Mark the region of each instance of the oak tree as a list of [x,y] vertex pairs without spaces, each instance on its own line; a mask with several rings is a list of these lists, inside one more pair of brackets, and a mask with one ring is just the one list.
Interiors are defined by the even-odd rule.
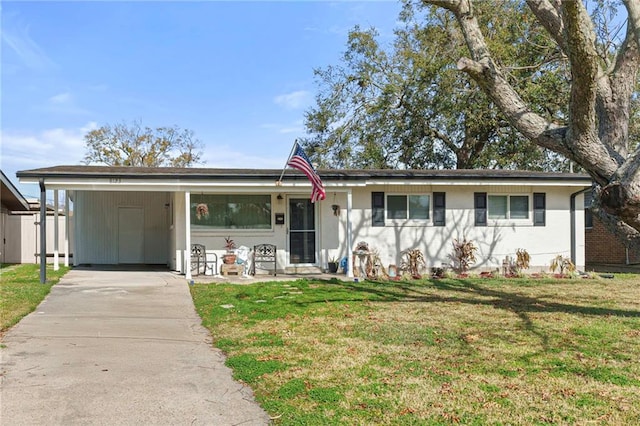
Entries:
[[[304,140],[305,147],[323,167],[387,168],[514,168],[544,170],[563,170],[569,166],[564,157],[531,142],[512,127],[472,78],[456,69],[456,60],[466,49],[463,36],[454,18],[448,12],[435,8],[427,9],[406,2],[400,17],[401,26],[395,30],[392,46],[383,45],[375,29],[363,30],[356,26],[349,34],[346,50],[340,63],[314,71],[320,87],[315,106],[306,112],[306,125],[309,137]],[[550,118],[564,116],[568,95],[568,73],[552,39],[520,2],[512,1],[503,3],[484,2],[480,5],[489,12],[483,15],[482,25],[491,29],[490,45],[499,56],[501,62],[510,64],[509,79],[528,97],[542,101],[544,107],[540,112]],[[521,32],[527,33],[524,42]]]
[[189,167],[201,163],[203,145],[194,135],[193,131],[176,127],[159,127],[155,128],[143,127],[138,121],[131,124],[121,123],[113,125],[108,124],[87,133],[84,138],[86,146],[84,161],[87,164],[100,164],[116,166],[160,167]]
[[[576,162],[592,177],[597,187],[594,199],[594,212],[637,246],[640,234],[640,151],[635,140],[638,116],[632,106],[638,96],[638,70],[640,66],[640,2],[636,0],[623,0],[620,9],[626,13],[626,28],[622,25],[619,44],[603,41],[600,22],[595,22],[584,1],[540,0],[525,0],[528,7],[555,42],[558,50],[566,59],[570,71],[569,92],[566,120],[557,120],[540,113],[535,104],[524,97],[509,80],[507,68],[497,60],[488,43],[486,34],[490,30],[482,26],[477,2],[470,0],[424,0],[421,4],[425,7],[434,6],[448,12],[456,21],[464,37],[467,53],[458,59],[457,68],[473,79],[479,87],[492,101],[511,125],[529,140],[541,147],[554,151]],[[612,5],[605,0],[592,3],[597,8]]]

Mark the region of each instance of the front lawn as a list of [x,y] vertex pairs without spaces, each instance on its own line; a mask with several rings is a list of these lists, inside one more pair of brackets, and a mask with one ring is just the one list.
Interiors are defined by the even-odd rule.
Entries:
[[214,345],[225,351],[236,378],[251,385],[261,406],[281,425],[350,424],[640,424],[640,278],[628,276],[612,280],[598,279],[551,280],[454,279],[390,283],[323,281],[270,282],[247,285],[196,284],[191,289],[197,310],[214,337]]
[[49,292],[52,285],[58,282],[60,278],[70,269],[62,266],[58,271],[53,271],[52,265],[47,265],[47,282],[41,285],[39,271],[40,265],[34,264],[8,265],[4,264],[0,268],[0,333],[4,332],[36,308]]

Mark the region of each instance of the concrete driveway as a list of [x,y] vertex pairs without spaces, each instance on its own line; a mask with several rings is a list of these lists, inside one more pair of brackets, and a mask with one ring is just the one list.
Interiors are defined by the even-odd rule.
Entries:
[[0,369],[1,374],[0,425],[70,425],[75,424],[126,425],[264,425],[269,423],[269,416],[255,403],[251,390],[231,378],[231,371],[225,366],[223,354],[211,346],[211,338],[194,309],[185,278],[166,271],[124,271],[75,268],[67,274],[39,307],[4,336]]

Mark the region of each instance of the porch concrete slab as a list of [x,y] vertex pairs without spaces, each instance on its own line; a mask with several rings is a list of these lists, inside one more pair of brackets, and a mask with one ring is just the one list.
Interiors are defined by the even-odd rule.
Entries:
[[267,425],[270,417],[256,404],[251,389],[232,379],[230,369],[224,366],[224,355],[212,346],[210,334],[200,324],[200,317],[196,314],[185,278],[166,271],[129,271],[77,268],[70,271],[51,292],[35,312],[26,317],[3,337],[0,367],[0,424],[23,425],[134,425]]

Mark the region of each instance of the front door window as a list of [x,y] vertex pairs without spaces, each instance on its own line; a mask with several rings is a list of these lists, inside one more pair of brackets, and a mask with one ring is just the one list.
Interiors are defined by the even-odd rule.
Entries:
[[289,237],[290,259],[290,264],[316,264],[315,213],[314,205],[308,199],[303,199],[291,198],[289,201]]

